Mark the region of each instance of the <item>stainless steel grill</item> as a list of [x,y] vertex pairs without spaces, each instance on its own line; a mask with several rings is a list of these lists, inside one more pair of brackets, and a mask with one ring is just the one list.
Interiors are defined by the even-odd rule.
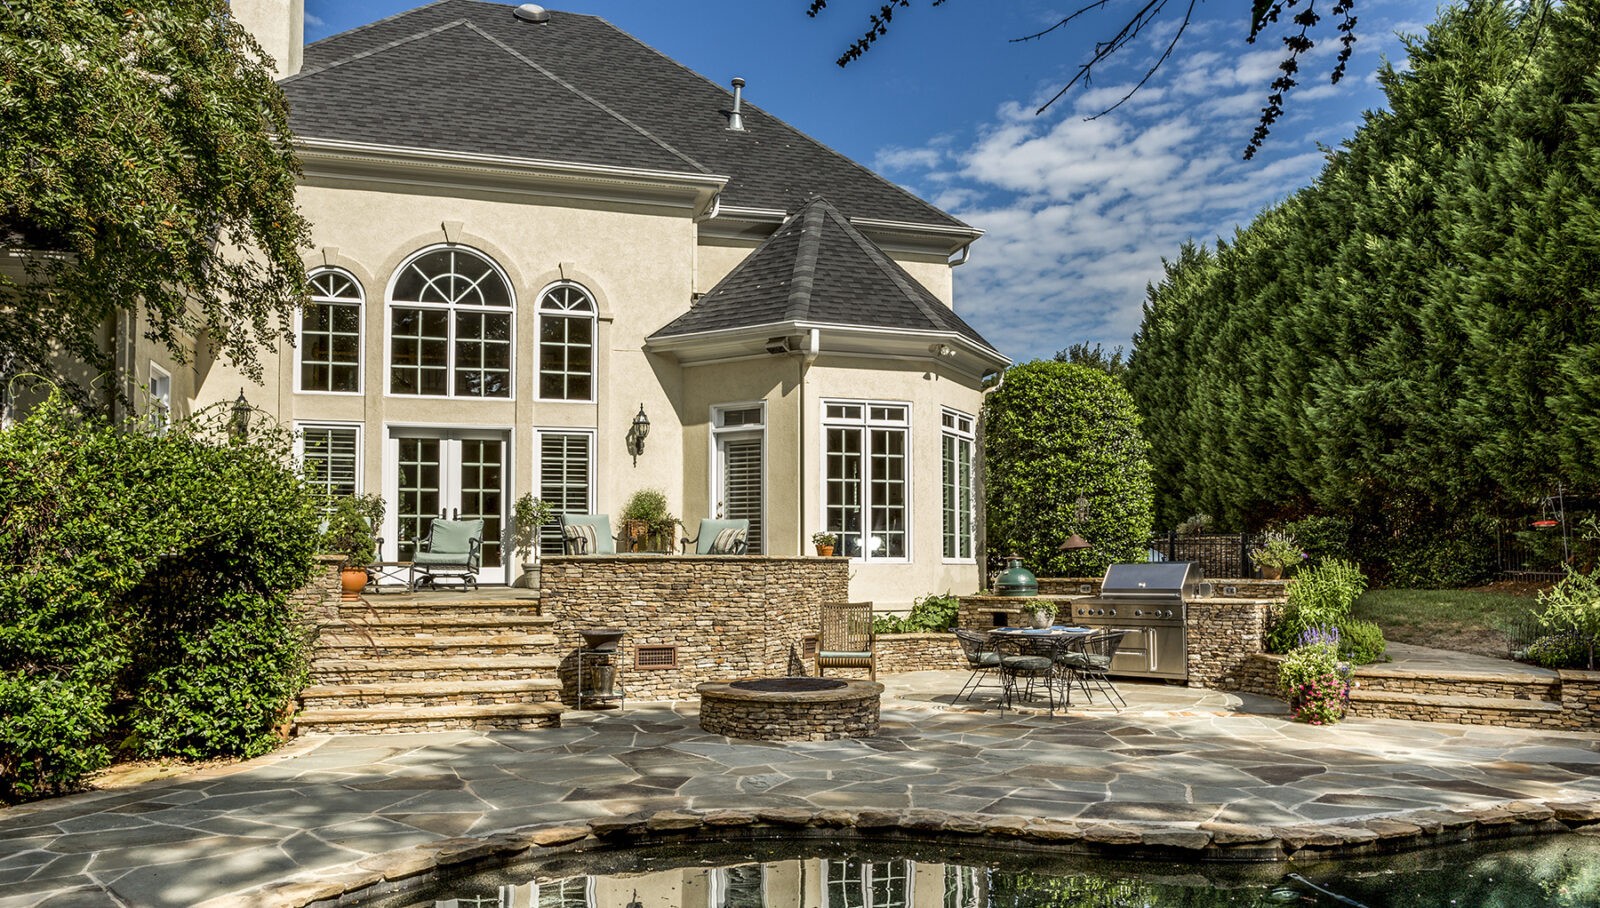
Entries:
[[1111,672],[1116,675],[1177,680],[1187,679],[1186,601],[1200,594],[1201,566],[1188,561],[1141,564],[1113,564],[1106,571],[1099,597],[1075,601],[1072,607],[1073,622],[1081,626],[1115,628],[1128,631],[1112,663]]

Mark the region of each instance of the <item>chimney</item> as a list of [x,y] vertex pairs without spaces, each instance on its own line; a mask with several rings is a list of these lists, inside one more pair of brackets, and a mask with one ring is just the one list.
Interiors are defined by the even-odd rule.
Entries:
[[742,90],[746,83],[744,79],[736,77],[732,80],[734,95],[732,111],[728,119],[727,129],[735,131],[744,131],[741,109],[742,105]]
[[232,15],[239,24],[249,31],[268,56],[275,62],[275,77],[282,79],[297,74],[302,67],[304,38],[304,0],[230,0]]

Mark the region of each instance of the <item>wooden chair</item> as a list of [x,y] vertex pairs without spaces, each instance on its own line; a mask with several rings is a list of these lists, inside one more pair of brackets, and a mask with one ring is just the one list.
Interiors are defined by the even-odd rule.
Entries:
[[876,680],[876,662],[872,624],[872,602],[852,603],[823,603],[820,607],[820,629],[815,664],[817,675],[822,677],[824,668],[868,668],[870,680]]

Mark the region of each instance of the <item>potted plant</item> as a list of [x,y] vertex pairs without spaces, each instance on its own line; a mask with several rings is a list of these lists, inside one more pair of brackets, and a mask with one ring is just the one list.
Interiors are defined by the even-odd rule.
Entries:
[[819,532],[812,534],[811,539],[816,549],[817,555],[824,557],[832,556],[834,552],[837,538],[834,534],[826,532]]
[[621,515],[623,534],[634,551],[670,551],[672,535],[678,520],[668,511],[666,494],[659,489],[647,488],[634,492],[623,506]]
[[1274,580],[1282,577],[1287,569],[1298,564],[1306,558],[1306,554],[1293,537],[1286,533],[1278,531],[1271,531],[1266,534],[1262,543],[1251,550],[1251,560],[1260,571],[1264,579]]
[[[343,497],[335,499],[325,520],[321,546],[324,551],[345,556],[346,560],[341,570],[342,599],[356,600],[368,581],[367,567],[376,559],[376,546],[368,515],[373,512],[373,502],[353,497]],[[382,506],[379,498],[378,507]]]
[[513,503],[513,526],[511,539],[514,550],[520,558],[523,573],[513,585],[523,588],[538,588],[538,535],[540,528],[550,522],[554,515],[552,505],[526,492]]
[[1279,683],[1290,703],[1292,716],[1297,720],[1315,725],[1331,725],[1342,719],[1346,712],[1354,683],[1352,667],[1338,659],[1339,635],[1336,628],[1312,627],[1302,632],[1299,645],[1283,657],[1279,667]]
[[1022,607],[1022,612],[1029,617],[1032,627],[1040,629],[1052,627],[1057,613],[1057,606],[1055,602],[1048,600],[1038,600],[1027,604]]

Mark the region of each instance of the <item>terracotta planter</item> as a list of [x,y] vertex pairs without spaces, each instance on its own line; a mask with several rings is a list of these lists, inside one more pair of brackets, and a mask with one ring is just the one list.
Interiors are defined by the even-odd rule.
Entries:
[[367,584],[368,580],[368,574],[364,568],[354,568],[346,567],[341,570],[341,599],[345,601],[352,601],[357,599]]
[[1258,566],[1263,579],[1270,580],[1277,580],[1282,578],[1283,570],[1281,567],[1271,566]]
[[831,557],[834,553],[834,546],[827,546],[819,545],[815,547],[817,555],[823,557]]

